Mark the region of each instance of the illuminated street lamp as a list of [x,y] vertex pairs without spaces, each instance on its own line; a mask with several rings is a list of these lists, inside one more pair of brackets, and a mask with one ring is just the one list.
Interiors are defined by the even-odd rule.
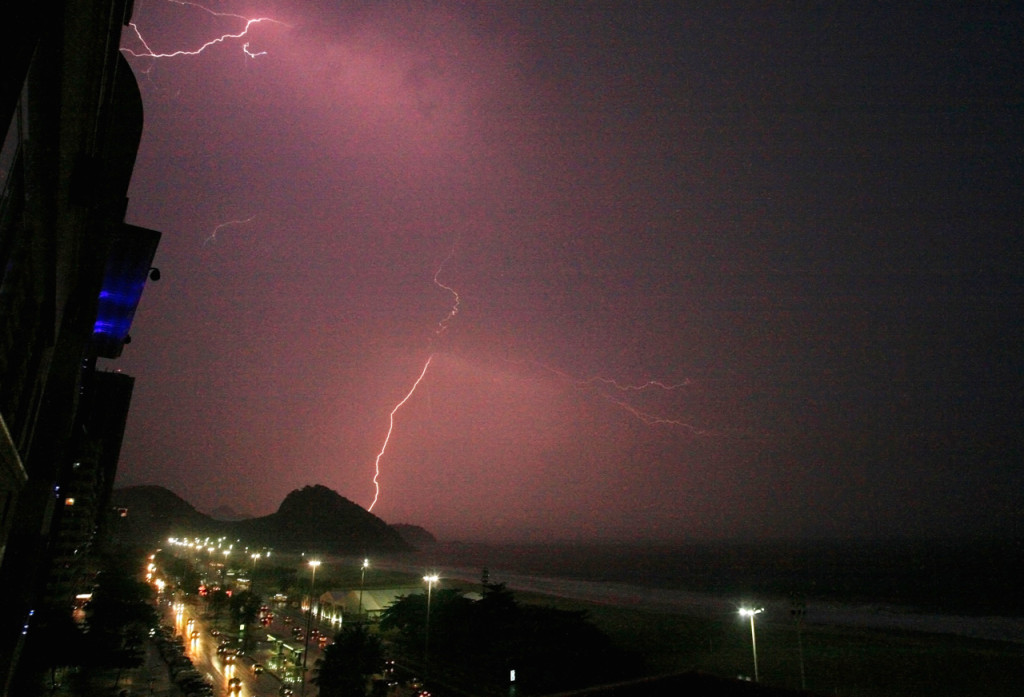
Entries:
[[305,647],[303,652],[302,671],[302,680],[301,695],[304,697],[305,693],[307,660],[313,607],[315,576],[316,570],[321,563],[319,560],[310,560],[308,563],[312,570],[310,588],[310,593],[305,636]]
[[428,663],[429,647],[430,623],[431,595],[433,585],[439,581],[439,577],[437,573],[432,573],[423,577],[424,582],[428,584],[427,607],[425,631],[424,656],[424,663]]
[[359,606],[358,615],[360,619],[360,623],[362,623],[363,603],[363,589],[366,569],[369,567],[369,560],[365,557],[361,566],[361,577],[359,599]]
[[250,591],[254,593],[255,591],[255,578],[257,562],[261,558],[261,554],[257,553],[252,553],[251,557],[253,561],[252,570],[252,578],[250,582]]
[[756,644],[755,621],[754,619],[756,615],[764,612],[764,608],[749,609],[747,608],[741,608],[738,613],[742,616],[749,617],[750,622],[752,645],[754,668],[754,678],[755,682],[759,682],[758,662]]

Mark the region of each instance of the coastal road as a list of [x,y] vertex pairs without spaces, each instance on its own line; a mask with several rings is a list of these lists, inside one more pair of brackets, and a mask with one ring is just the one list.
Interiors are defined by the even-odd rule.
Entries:
[[[222,638],[213,635],[211,626],[201,615],[196,606],[190,605],[180,614],[175,616],[175,630],[186,637],[191,637],[193,630],[199,635],[194,639],[189,638],[186,644],[186,653],[199,673],[208,679],[213,686],[216,697],[232,697],[236,694],[240,697],[278,697],[281,682],[269,672],[257,676],[252,669],[253,661],[243,656],[237,656],[232,660],[216,652]],[[240,682],[240,690],[236,693],[229,693],[229,681],[233,678],[238,678]]]

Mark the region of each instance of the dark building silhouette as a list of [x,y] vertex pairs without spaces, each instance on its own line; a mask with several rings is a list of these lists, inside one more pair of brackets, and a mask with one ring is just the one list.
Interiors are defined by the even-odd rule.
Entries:
[[80,407],[81,420],[73,450],[76,455],[62,480],[51,534],[52,553],[44,606],[65,609],[70,599],[89,588],[95,573],[90,553],[99,540],[105,539],[100,530],[109,521],[111,495],[135,378],[120,373],[98,372],[88,376],[87,402]]
[[128,187],[142,130],[142,104],[136,80],[119,50],[121,30],[130,19],[130,0],[70,0],[66,2],[12,3],[0,10],[0,122],[4,135],[0,153],[0,589],[0,695],[26,694],[14,688],[20,656],[45,617],[70,611],[75,593],[89,587],[88,555],[109,498],[131,393],[131,377],[96,371],[97,358],[117,358],[129,339],[128,332],[155,256],[160,233],[124,224]]

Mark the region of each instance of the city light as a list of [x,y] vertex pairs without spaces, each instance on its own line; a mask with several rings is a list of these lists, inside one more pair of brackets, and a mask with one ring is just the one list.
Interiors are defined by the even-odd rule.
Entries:
[[316,569],[321,565],[321,561],[317,560],[309,560],[308,564],[311,568],[310,594],[305,635],[305,645],[302,660],[302,680],[301,695],[305,695],[307,660],[309,645],[309,638],[311,630],[311,623],[313,611],[315,580]]
[[429,651],[430,619],[432,586],[439,581],[439,576],[436,572],[424,576],[423,581],[427,583],[428,588],[427,599],[427,606],[425,632],[424,647],[424,664],[428,663]]
[[748,609],[750,608],[741,608],[739,611],[740,616],[749,617],[751,633],[752,646],[754,666],[754,678],[755,682],[759,682],[758,660],[756,643],[755,622],[754,618],[758,614],[764,612],[764,608]]

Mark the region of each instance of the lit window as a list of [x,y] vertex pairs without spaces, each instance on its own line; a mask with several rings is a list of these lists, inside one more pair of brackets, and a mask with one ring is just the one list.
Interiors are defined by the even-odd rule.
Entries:
[[64,503],[66,507],[74,506],[75,503],[75,499],[73,497],[69,497],[65,499]]

